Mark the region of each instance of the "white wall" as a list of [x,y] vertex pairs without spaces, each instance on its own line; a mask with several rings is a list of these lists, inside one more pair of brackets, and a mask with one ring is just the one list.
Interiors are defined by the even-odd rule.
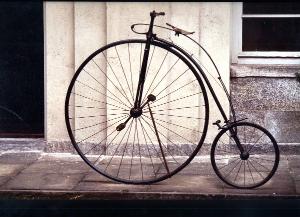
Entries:
[[64,101],[66,90],[74,72],[74,3],[52,2],[44,2],[44,23],[45,51],[45,105],[46,109],[45,114],[45,133],[47,140],[63,140],[67,139],[67,133],[64,121]]
[[[122,3],[118,2],[44,2],[45,55],[45,95],[46,109],[45,116],[46,126],[45,130],[47,141],[69,141],[66,129],[64,117],[64,103],[66,91],[73,74],[81,62],[93,51],[110,42],[122,39],[140,37],[131,32],[130,25],[134,23],[149,23],[149,12],[153,10],[166,12],[166,17],[157,17],[156,24],[163,25],[167,22],[184,29],[197,32],[192,37],[200,42],[209,52],[219,68],[228,88],[229,86],[230,26],[231,7],[231,3],[168,3],[126,2]],[[208,63],[206,57],[200,52],[198,48],[194,47],[185,40],[179,39],[172,34],[165,31],[158,31],[157,33],[164,38],[170,38],[176,42],[180,43],[184,43],[184,46],[196,53],[200,59],[204,62],[210,72],[215,76],[216,74]],[[214,86],[227,113],[229,108],[224,94],[213,80],[211,81]],[[210,120],[213,122],[221,117],[213,102],[210,102]],[[211,142],[217,132],[215,128],[210,126],[207,137],[207,142]]]

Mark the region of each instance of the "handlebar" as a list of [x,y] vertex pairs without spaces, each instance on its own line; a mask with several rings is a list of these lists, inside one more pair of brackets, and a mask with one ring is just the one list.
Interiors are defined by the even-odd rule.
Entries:
[[152,30],[153,26],[170,30],[175,32],[175,35],[179,36],[181,34],[186,36],[191,34],[195,33],[194,31],[192,32],[187,31],[174,26],[168,23],[166,23],[166,25],[171,27],[172,28],[168,28],[160,26],[154,25],[154,20],[156,16],[164,16],[165,14],[165,12],[156,12],[154,9],[151,13],[150,11],[151,20],[150,24],[143,24],[139,23],[131,25],[131,30],[137,34],[147,34],[147,32],[138,32],[134,30],[134,27],[137,25],[149,25],[152,33]]
[[165,12],[160,12],[152,11],[151,13],[150,11],[150,16],[153,17],[160,16],[164,16],[165,14]]

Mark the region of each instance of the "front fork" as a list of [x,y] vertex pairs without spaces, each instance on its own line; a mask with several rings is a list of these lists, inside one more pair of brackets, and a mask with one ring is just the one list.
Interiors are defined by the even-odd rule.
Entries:
[[150,50],[150,46],[151,42],[155,36],[153,33],[153,30],[154,20],[157,15],[158,14],[154,11],[150,13],[151,18],[150,22],[149,29],[146,35],[147,37],[142,63],[142,64],[139,76],[139,80],[137,89],[136,96],[134,104],[134,109],[140,109],[141,105],[142,98],[144,85],[146,74],[148,59]]
[[154,11],[150,12],[151,19],[148,32],[146,34],[147,38],[141,67],[139,75],[139,79],[136,94],[134,103],[134,107],[130,110],[130,115],[125,122],[124,122],[120,124],[116,127],[116,130],[119,131],[123,130],[126,126],[127,122],[132,118],[136,118],[140,116],[141,116],[143,108],[150,102],[155,101],[156,97],[150,93],[147,97],[147,101],[142,105],[141,106],[145,79],[146,75],[148,59],[149,57],[150,47],[151,41],[155,38],[155,34],[153,34],[153,30],[154,20],[156,16],[161,16],[166,14],[164,12],[160,12],[158,13]]
[[137,109],[141,107],[141,103],[142,99],[144,85],[146,73],[148,60],[149,55],[150,45],[151,38],[149,38],[148,40],[147,38],[146,45],[144,51],[143,59],[141,68],[139,76],[139,80],[137,89],[136,96],[134,104],[134,108]]

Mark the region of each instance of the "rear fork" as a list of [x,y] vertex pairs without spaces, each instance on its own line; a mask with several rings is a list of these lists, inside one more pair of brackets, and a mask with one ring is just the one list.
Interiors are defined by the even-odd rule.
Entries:
[[230,136],[236,144],[240,152],[240,158],[243,160],[247,160],[249,158],[249,154],[248,150],[245,149],[242,145],[238,136],[238,132],[236,127],[232,127],[238,122],[240,122],[245,120],[248,118],[244,118],[246,119],[237,120],[233,122],[229,121],[228,120],[224,126],[222,126],[220,125],[221,121],[219,120],[218,120],[212,124],[218,126],[218,129],[229,129]]

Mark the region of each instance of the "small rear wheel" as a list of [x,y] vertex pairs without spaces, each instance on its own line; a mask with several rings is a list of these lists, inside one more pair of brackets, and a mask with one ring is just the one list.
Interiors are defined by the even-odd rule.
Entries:
[[[211,151],[211,162],[214,170],[219,178],[227,184],[234,187],[244,189],[250,189],[258,187],[269,181],[276,171],[279,163],[279,151],[277,143],[273,136],[264,128],[256,124],[245,122],[241,122],[230,125],[231,126],[220,131],[213,143]],[[236,140],[232,138],[235,134],[245,152],[241,153],[237,145]]]

